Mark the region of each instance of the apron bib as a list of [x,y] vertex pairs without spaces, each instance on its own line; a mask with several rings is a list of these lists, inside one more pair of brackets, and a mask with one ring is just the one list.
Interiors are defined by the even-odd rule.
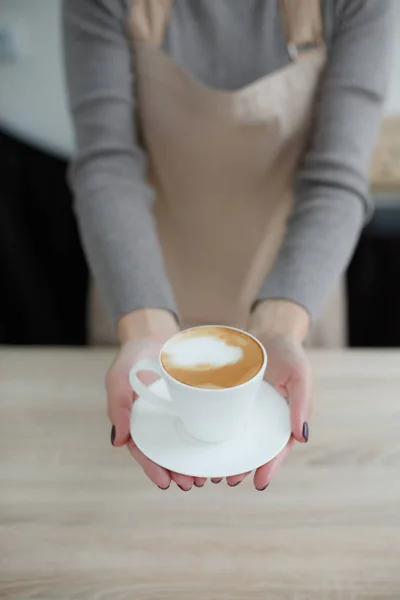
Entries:
[[236,91],[225,91],[206,86],[161,50],[173,0],[133,0],[129,29],[134,43],[138,106],[136,115],[149,159],[149,180],[157,192],[154,213],[168,275],[174,291],[183,328],[212,322],[246,329],[252,305],[266,276],[274,263],[285,233],[286,223],[292,207],[294,177],[309,138],[314,105],[320,79],[326,60],[320,0],[279,0],[291,64]]
[[289,50],[294,58],[290,65],[233,92],[221,91],[201,83],[160,49],[171,10],[171,0],[134,0],[131,18],[131,31],[135,49],[139,122],[149,157],[151,181],[157,193],[154,211],[167,270],[175,295],[183,327],[207,323],[216,323],[246,328],[251,307],[280,247],[292,202],[293,178],[308,138],[316,93],[326,55],[322,34],[322,21],[319,0],[285,0],[280,3]]

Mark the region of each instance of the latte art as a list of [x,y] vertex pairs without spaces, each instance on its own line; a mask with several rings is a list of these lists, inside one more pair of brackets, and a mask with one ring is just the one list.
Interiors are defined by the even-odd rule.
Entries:
[[237,363],[243,356],[243,349],[239,346],[232,346],[219,337],[205,333],[198,335],[183,334],[176,339],[175,342],[168,346],[168,360],[171,367],[186,368],[209,369],[210,367],[219,368],[231,364]]
[[224,327],[214,326],[207,326],[186,331],[176,335],[167,342],[161,356],[161,362],[166,372],[177,381],[193,387],[216,389],[235,387],[252,379],[262,368],[264,360],[264,354],[258,342],[243,332]]

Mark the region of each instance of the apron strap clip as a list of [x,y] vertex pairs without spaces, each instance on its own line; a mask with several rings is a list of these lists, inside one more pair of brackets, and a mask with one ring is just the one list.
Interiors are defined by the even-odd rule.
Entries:
[[318,43],[296,44],[293,42],[289,42],[287,45],[287,49],[290,59],[294,61],[299,58],[300,54],[319,48],[324,43]]

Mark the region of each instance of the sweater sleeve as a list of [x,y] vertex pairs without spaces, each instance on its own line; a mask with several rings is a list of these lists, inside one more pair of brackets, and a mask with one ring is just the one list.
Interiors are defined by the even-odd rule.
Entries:
[[298,174],[295,193],[295,206],[288,224],[286,235],[274,266],[264,283],[258,299],[285,299],[294,301],[305,308],[314,317],[319,316],[335,284],[347,266],[364,223],[372,211],[368,190],[368,172],[371,155],[378,132],[384,97],[388,80],[391,31],[391,2],[371,0],[338,0],[336,5],[342,4],[335,17],[335,30],[316,108],[316,124],[308,151]]
[[172,290],[168,280],[152,214],[153,191],[146,183],[146,156],[138,142],[135,121],[134,74],[132,64],[132,48],[125,30],[126,9],[122,0],[64,0],[63,9],[64,45],[67,83],[76,137],[77,151],[70,170],[70,180],[75,198],[75,209],[85,250],[101,294],[116,322],[125,313],[141,308],[162,308],[176,312]]

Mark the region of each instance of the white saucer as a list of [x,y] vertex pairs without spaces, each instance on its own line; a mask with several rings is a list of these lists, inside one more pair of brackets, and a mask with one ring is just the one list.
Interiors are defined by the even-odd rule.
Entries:
[[[138,448],[150,459],[168,470],[197,477],[217,478],[231,476],[251,471],[271,460],[286,446],[291,434],[289,406],[275,389],[264,381],[247,425],[233,440],[219,444],[202,443],[194,439],[185,432],[181,423],[177,418],[155,408],[140,397],[133,404],[131,416],[131,436]],[[168,393],[165,384],[161,379],[149,386],[158,394],[168,398]]]

